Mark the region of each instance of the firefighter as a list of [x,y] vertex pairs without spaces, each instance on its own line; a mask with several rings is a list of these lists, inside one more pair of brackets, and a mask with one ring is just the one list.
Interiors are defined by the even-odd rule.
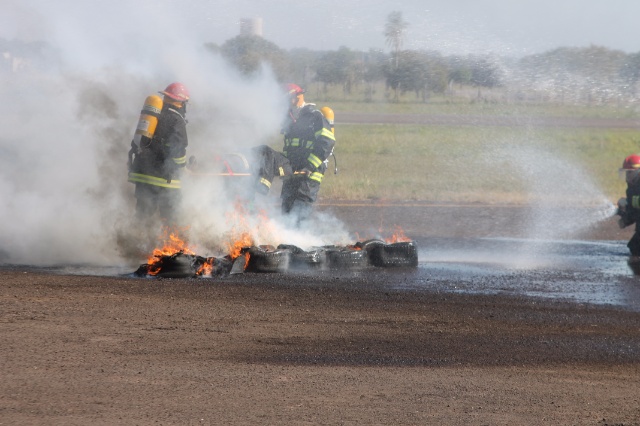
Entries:
[[297,85],[291,83],[286,85],[286,91],[289,103],[288,114],[283,125],[282,132],[284,139],[283,155],[287,158],[294,174],[284,179],[281,194],[281,206],[283,214],[293,214],[299,223],[310,215],[313,204],[316,200],[324,174],[327,168],[328,158],[332,153],[336,142],[332,126],[315,104],[305,102],[303,89]]
[[[186,105],[189,99],[189,92],[182,83],[176,82],[167,86],[165,90],[159,92],[164,98],[155,106],[145,103],[130,153],[129,182],[135,183],[136,213],[137,220],[148,220],[157,212],[161,220],[170,223],[175,223],[177,208],[181,199],[180,188],[181,188],[180,173],[186,164],[186,149],[188,145],[186,126]],[[146,99],[156,98],[160,98],[154,95]]]
[[634,154],[625,158],[620,173],[624,175],[627,184],[626,197],[622,198],[618,201],[618,209],[617,214],[621,217],[618,221],[620,228],[624,228],[635,223],[635,232],[627,245],[630,251],[631,256],[640,256],[640,155]]

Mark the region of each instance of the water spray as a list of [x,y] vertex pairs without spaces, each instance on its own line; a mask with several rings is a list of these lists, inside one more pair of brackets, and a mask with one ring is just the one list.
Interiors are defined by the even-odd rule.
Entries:
[[617,214],[618,210],[617,205],[607,200],[594,211],[593,216],[596,222],[603,221],[611,218]]

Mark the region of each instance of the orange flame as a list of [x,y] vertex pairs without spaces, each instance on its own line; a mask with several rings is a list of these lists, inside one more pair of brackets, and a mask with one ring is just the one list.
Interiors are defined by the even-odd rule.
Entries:
[[247,232],[243,232],[226,243],[227,249],[229,255],[232,260],[237,258],[243,253],[243,249],[253,246],[253,239],[251,235]]
[[[231,225],[231,228],[228,234],[227,240],[225,244],[229,257],[233,260],[243,254],[243,249],[250,247],[255,244],[254,243],[253,237],[250,231],[252,227],[247,219],[247,213],[242,203],[238,200],[235,205],[233,212],[227,213],[227,223]],[[248,252],[246,256],[248,264]]]
[[231,227],[227,234],[224,244],[229,258],[233,261],[244,254],[245,260],[244,269],[247,268],[249,261],[249,254],[246,249],[254,245],[253,237],[250,231],[252,228],[247,219],[247,215],[243,204],[238,200],[233,211],[227,213],[226,221]]
[[207,258],[197,271],[196,274],[198,276],[203,276],[212,275],[213,272],[215,268],[213,263],[215,260],[214,256],[213,257]]
[[385,238],[385,242],[388,243],[406,242],[411,241],[411,239],[407,237],[401,227],[396,225],[395,228],[394,232],[391,237]]
[[188,247],[187,243],[178,236],[177,231],[173,232],[166,228],[163,230],[164,236],[164,241],[160,242],[163,244],[161,248],[155,248],[147,261],[148,269],[148,274],[153,275],[157,275],[160,271],[160,260],[164,257],[173,255],[180,252],[191,255],[195,255],[194,251]]

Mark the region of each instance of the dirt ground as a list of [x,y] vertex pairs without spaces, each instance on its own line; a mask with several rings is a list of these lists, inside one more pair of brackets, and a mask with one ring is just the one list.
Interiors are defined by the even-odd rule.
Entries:
[[[345,275],[290,279],[286,274],[247,274],[218,279],[140,279],[125,277],[67,276],[24,267],[0,268],[0,425],[216,425],[220,424],[373,425],[541,425],[640,425],[640,313],[605,308],[528,299],[382,290]],[[508,222],[514,211],[495,209],[486,223]],[[615,227],[602,227],[597,236],[614,239],[620,236]],[[490,232],[491,224],[475,227]],[[449,224],[431,223],[436,229]]]

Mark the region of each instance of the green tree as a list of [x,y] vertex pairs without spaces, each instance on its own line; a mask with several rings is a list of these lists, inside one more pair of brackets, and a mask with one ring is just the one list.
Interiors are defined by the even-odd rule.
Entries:
[[341,47],[336,51],[331,51],[324,54],[318,59],[316,67],[316,77],[317,81],[322,82],[326,85],[335,84],[343,85],[343,89],[347,94],[350,90],[350,88],[356,78],[356,53],[345,47]]
[[322,53],[305,48],[299,48],[290,50],[288,55],[290,64],[289,71],[290,71],[286,79],[287,81],[294,82],[304,87],[308,86],[310,82],[314,81],[316,78],[316,64]]
[[[221,55],[234,65],[242,74],[249,76],[254,74],[260,69],[263,64],[268,64],[272,69],[277,78],[282,81],[290,74],[288,57],[286,53],[275,44],[259,36],[251,35],[240,35],[228,40],[218,49]],[[208,45],[210,49],[215,51],[215,45]]]
[[448,84],[450,87],[454,83],[461,85],[471,85],[472,74],[471,67],[469,61],[463,57],[457,56],[453,56],[448,59],[447,69],[448,67]]
[[397,67],[388,62],[385,68],[385,73],[387,80],[387,85],[393,89],[402,93],[413,91],[418,99],[426,102],[431,93],[443,93],[446,89],[448,81],[448,69],[442,57],[438,53],[421,51],[405,50],[398,53],[400,60]]
[[471,66],[471,77],[470,81],[474,86],[481,87],[486,87],[490,88],[502,85],[502,77],[500,67],[493,61],[487,58],[480,57],[472,61]]
[[[606,102],[610,99],[618,99],[621,94],[621,88],[624,84],[621,72],[628,57],[624,52],[593,45],[586,48],[571,48],[563,47],[540,54],[526,57],[521,59],[518,64],[520,72],[533,87],[539,86],[553,97],[559,97],[563,103],[568,96],[575,101],[590,103],[594,101],[602,103]],[[633,65],[627,70],[632,71]]]
[[396,83],[403,93],[410,91],[415,92],[417,99],[422,93],[422,98],[426,100],[426,93],[428,89],[428,82],[429,80],[426,57],[421,53],[416,51],[401,51],[401,61],[397,67],[397,75]]
[[388,56],[380,50],[371,49],[367,52],[362,54],[362,78],[365,84],[365,101],[372,101],[375,90],[375,83],[384,80],[385,77],[384,72],[384,67],[388,60]]

